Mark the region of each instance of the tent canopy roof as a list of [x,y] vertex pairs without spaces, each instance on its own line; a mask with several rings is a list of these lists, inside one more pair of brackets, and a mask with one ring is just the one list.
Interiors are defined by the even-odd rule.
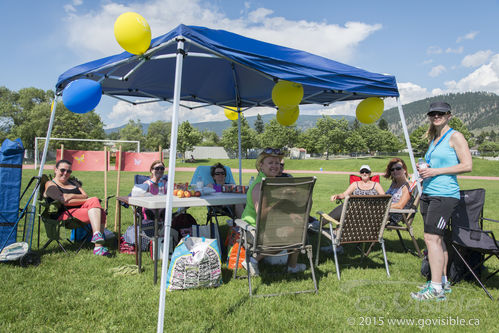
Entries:
[[59,94],[69,82],[79,78],[87,78],[101,81],[104,94],[119,98],[128,97],[142,97],[151,101],[172,101],[173,97],[175,68],[175,58],[177,51],[177,40],[183,39],[185,53],[182,78],[181,100],[197,102],[210,105],[222,105],[246,107],[263,106],[274,107],[271,97],[272,86],[279,80],[285,80],[301,83],[304,88],[304,98],[301,104],[321,104],[325,105],[338,101],[362,99],[373,96],[384,97],[399,97],[395,76],[373,73],[306,52],[255,40],[222,30],[215,30],[202,27],[180,25],[168,33],[152,40],[150,49],[141,57],[125,52],[83,64],[68,70],[59,77],[56,88]]

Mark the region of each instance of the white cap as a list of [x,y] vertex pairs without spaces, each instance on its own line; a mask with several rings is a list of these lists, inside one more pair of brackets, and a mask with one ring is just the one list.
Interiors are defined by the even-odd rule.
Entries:
[[371,171],[371,169],[369,165],[362,165],[359,170],[367,169],[370,173]]

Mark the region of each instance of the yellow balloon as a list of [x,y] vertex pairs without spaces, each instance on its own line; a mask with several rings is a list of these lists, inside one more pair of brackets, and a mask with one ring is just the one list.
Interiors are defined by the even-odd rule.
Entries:
[[289,108],[295,106],[299,104],[303,98],[304,92],[303,87],[301,84],[288,81],[278,81],[274,86],[272,90],[272,99],[275,105],[281,108]]
[[150,27],[146,20],[139,14],[132,12],[126,12],[117,18],[114,25],[114,30],[115,38],[122,48],[130,53],[138,55],[139,54],[143,54],[149,48],[151,41],[151,32]]
[[226,117],[230,120],[237,120],[238,118],[238,112],[235,111],[237,111],[237,107],[224,107],[224,112]]
[[298,118],[299,114],[299,108],[297,105],[289,108],[283,108],[278,109],[276,116],[277,121],[282,125],[285,126],[290,126],[294,124]]
[[375,97],[370,97],[365,99],[359,103],[356,109],[356,116],[358,120],[362,123],[366,124],[370,124],[378,120],[381,116],[383,112],[384,108],[384,102],[381,98]]

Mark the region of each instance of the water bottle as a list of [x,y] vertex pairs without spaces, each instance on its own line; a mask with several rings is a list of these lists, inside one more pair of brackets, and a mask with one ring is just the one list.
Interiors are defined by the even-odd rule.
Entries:
[[429,166],[428,165],[424,159],[423,158],[419,158],[418,162],[417,164],[420,170],[425,169]]
[[198,176],[196,183],[197,190],[200,191],[203,189],[204,185],[203,180],[201,176]]
[[249,181],[249,185],[247,186],[251,186],[255,179],[254,176],[251,176],[250,180]]

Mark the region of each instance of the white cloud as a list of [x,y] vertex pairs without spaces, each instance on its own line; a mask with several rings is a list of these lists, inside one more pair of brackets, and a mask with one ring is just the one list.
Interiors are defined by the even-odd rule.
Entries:
[[424,61],[423,60],[423,65],[427,65],[433,63],[433,59],[428,59]]
[[428,48],[426,52],[428,54],[441,54],[443,52],[441,48],[437,46],[432,46],[428,47]]
[[438,76],[447,69],[446,68],[446,67],[442,65],[438,65],[433,67],[432,68],[429,73],[429,76],[434,77]]
[[457,49],[447,48],[445,52],[447,53],[451,53],[460,54],[462,53],[464,49],[463,46],[459,46],[461,47],[455,48]]
[[463,36],[459,36],[456,41],[458,43],[459,43],[464,40],[473,40],[479,32],[478,31],[474,31],[469,33],[468,33]]
[[489,63],[481,66],[467,76],[458,81],[451,81],[445,82],[447,89],[445,92],[454,92],[477,91],[487,91],[499,94],[499,54],[495,54]]
[[[199,0],[156,0],[151,2],[141,3],[132,3],[125,5],[108,2],[101,6],[99,11],[84,13],[70,12],[66,18],[68,34],[67,44],[76,54],[80,54],[86,59],[94,59],[101,56],[122,52],[114,37],[113,26],[117,17],[124,12],[133,11],[141,14],[148,22],[154,37],[168,32],[180,23],[204,26],[228,30],[249,37],[294,48],[305,50],[343,62],[351,59],[357,46],[370,35],[381,28],[381,24],[368,24],[360,22],[346,22],[343,26],[321,22],[316,22],[301,20],[291,20],[275,15],[272,10],[260,8],[250,11],[242,17],[235,19],[228,18],[218,6],[211,4],[207,4]],[[245,5],[247,10],[250,5]]]
[[476,52],[476,53],[465,56],[461,62],[461,66],[462,65],[466,67],[477,67],[483,65],[490,57],[493,53],[491,50],[484,50]]

